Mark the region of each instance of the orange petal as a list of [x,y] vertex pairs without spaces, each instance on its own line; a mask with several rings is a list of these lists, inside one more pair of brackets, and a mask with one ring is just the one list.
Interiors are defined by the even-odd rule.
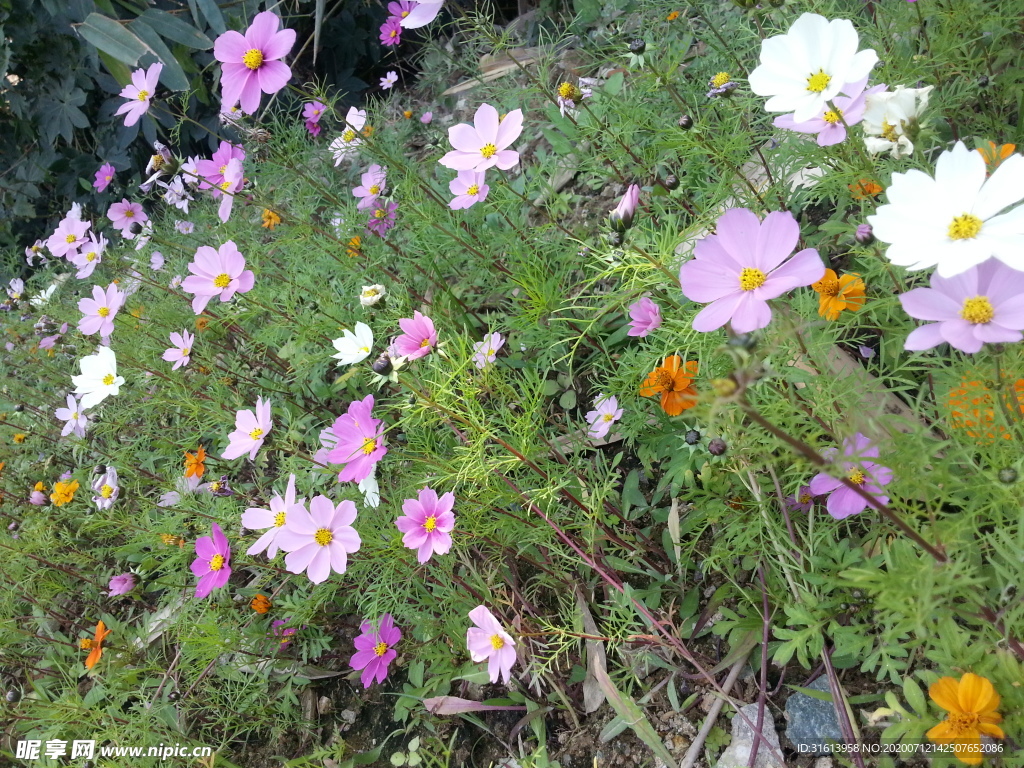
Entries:
[[959,685],[958,681],[950,677],[944,677],[929,687],[929,695],[934,702],[943,709],[955,713],[962,713],[963,711],[960,706],[958,696]]
[[648,397],[653,396],[663,391],[663,387],[657,384],[657,371],[649,373],[644,383],[639,390],[639,394],[644,397]]
[[980,738],[969,741],[965,738],[954,741],[954,754],[960,761],[970,765],[980,765],[982,761],[981,745]]
[[98,662],[102,654],[102,647],[97,645],[92,650],[86,660],[85,663],[86,668],[91,670]]
[[1005,734],[1002,729],[998,726],[989,722],[982,721],[978,726],[978,730],[982,733],[987,734],[996,738],[1003,739],[1005,738]]
[[685,370],[688,376],[692,377],[696,377],[698,373],[698,361],[688,361],[685,365]]
[[947,741],[951,738],[950,734],[948,721],[943,720],[927,731],[926,735],[929,740],[941,743]]
[[1001,699],[996,693],[992,684],[988,679],[972,673],[966,673],[961,679],[958,694],[959,704],[964,712],[975,713],[990,712],[996,710]]
[[674,355],[666,358],[662,368],[666,369],[674,376],[676,375],[682,362],[680,356]]

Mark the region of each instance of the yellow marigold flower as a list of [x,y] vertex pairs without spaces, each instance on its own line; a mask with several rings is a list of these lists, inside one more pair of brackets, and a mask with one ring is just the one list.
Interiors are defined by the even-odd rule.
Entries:
[[160,538],[163,543],[169,546],[177,545],[179,548],[183,548],[185,543],[185,539],[174,535],[163,533],[165,534],[160,534]]
[[72,501],[76,490],[79,486],[78,480],[72,480],[68,482],[59,481],[55,484],[53,493],[50,496],[51,501],[55,506],[59,507]]
[[810,287],[819,294],[819,315],[829,320],[836,320],[843,310],[858,311],[864,304],[866,287],[862,279],[855,273],[845,274],[839,278],[832,269],[827,269],[823,278]]
[[869,179],[861,179],[855,184],[848,185],[854,199],[861,200],[875,197],[883,191],[883,187],[876,182]]
[[44,492],[46,491],[46,486],[41,480],[35,484],[34,489],[35,491]]
[[363,128],[362,133],[363,137],[368,138],[373,135],[374,129],[371,125],[367,125]]
[[258,594],[250,601],[250,607],[256,612],[260,614],[266,614],[272,606],[272,602],[264,595]]
[[[952,427],[958,429],[963,429],[980,444],[988,443],[998,438],[1011,440],[1012,436],[1000,420],[996,420],[996,408],[999,407],[995,399],[994,383],[986,381],[980,377],[976,379],[965,377],[958,388],[953,389],[946,398]],[[1017,400],[1015,404],[1012,394],[1002,393],[1005,409],[1015,421],[1020,418],[1021,409],[1024,409],[1024,379],[1017,379],[1012,388]]]
[[413,111],[411,110],[403,110],[403,115],[405,119],[411,119],[413,115]]
[[356,235],[349,240],[347,245],[346,252],[349,257],[357,257],[362,254],[361,247],[361,236]]
[[977,150],[985,160],[987,167],[987,171],[989,175],[1006,159],[1014,152],[1016,148],[1014,144],[1005,144],[997,146],[994,142],[989,142],[988,148],[980,147]]
[[671,11],[665,19],[670,22],[676,20],[680,15],[680,11]]
[[648,397],[660,394],[660,405],[669,416],[676,416],[697,404],[697,393],[692,384],[692,380],[698,373],[698,364],[694,361],[687,361],[684,366],[681,359],[677,354],[666,358],[662,366],[658,367],[648,375],[639,392],[641,396]]
[[1001,740],[1006,736],[998,725],[1003,719],[997,711],[1001,700],[988,678],[966,672],[959,681],[950,677],[943,677],[929,688],[929,695],[936,704],[948,712],[946,719],[928,731],[927,736],[931,741],[941,744],[953,744],[956,758],[967,765],[978,765],[982,764],[981,739],[982,733]]
[[13,436],[13,440],[15,444],[20,444],[24,443],[27,437],[26,433],[18,433]]
[[261,226],[272,231],[282,220],[278,214],[269,209],[264,209],[262,213],[262,222]]

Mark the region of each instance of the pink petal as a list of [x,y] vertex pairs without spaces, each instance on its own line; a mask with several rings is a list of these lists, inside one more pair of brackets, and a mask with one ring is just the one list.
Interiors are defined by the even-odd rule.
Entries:
[[943,321],[958,318],[961,306],[956,300],[942,292],[931,288],[919,287],[898,296],[905,312],[912,317],[920,320]]
[[755,246],[760,228],[760,222],[757,216],[750,210],[743,208],[734,208],[725,212],[718,220],[716,227],[717,236],[720,244],[737,262],[742,264],[749,261],[750,252]]
[[761,300],[775,298],[795,288],[810,285],[824,277],[826,269],[817,251],[813,249],[804,249],[796,254],[777,269],[770,273],[766,281],[762,287],[755,290],[757,297]]
[[903,348],[908,351],[920,351],[930,349],[945,342],[941,329],[941,323],[929,323],[914,330],[908,335]]
[[294,45],[296,38],[296,30],[285,28],[276,33],[263,47],[264,61],[271,60],[279,60],[288,54]]
[[[490,144],[499,145],[497,140],[499,124],[499,116],[496,108],[490,104],[484,103],[477,108],[474,119],[475,131],[483,145]],[[520,112],[520,122],[522,116]]]
[[771,310],[767,302],[760,299],[751,291],[742,296],[738,305],[733,313],[731,323],[733,330],[737,333],[746,333],[766,327],[771,321]]
[[772,272],[778,266],[791,254],[799,239],[799,225],[791,213],[775,211],[768,214],[762,223],[760,228],[754,253],[754,261],[753,266],[766,273]]
[[256,15],[245,34],[245,40],[249,47],[263,51],[278,31],[280,27],[280,20],[277,15],[269,11],[264,11]]
[[498,128],[495,144],[499,149],[504,149],[518,139],[522,132],[523,126],[523,113],[521,109],[516,109],[509,112],[501,122]]
[[283,89],[291,78],[291,69],[287,65],[280,61],[265,61],[257,71],[259,86],[265,94],[273,94]]
[[254,113],[258,110],[260,104],[262,92],[259,83],[259,78],[255,71],[250,71],[245,76],[238,94],[241,110],[246,114],[250,115]]
[[705,303],[715,301],[739,290],[739,275],[731,270],[731,266],[702,258],[697,258],[684,263],[680,268],[680,283],[683,294],[690,300]]
[[729,321],[740,304],[743,297],[739,291],[723,297],[709,304],[694,317],[693,328],[699,332],[710,332],[723,326]]
[[310,562],[306,572],[309,579],[315,584],[323,583],[331,574],[331,551],[329,547],[315,545],[318,550],[314,555]]
[[480,149],[487,143],[473,126],[463,123],[451,127],[448,131],[449,141],[454,149],[461,152],[467,152],[472,153],[475,157],[479,157]]
[[223,63],[240,63],[244,55],[251,47],[242,34],[234,30],[230,30],[219,36],[216,40],[214,46],[214,53],[215,59]]

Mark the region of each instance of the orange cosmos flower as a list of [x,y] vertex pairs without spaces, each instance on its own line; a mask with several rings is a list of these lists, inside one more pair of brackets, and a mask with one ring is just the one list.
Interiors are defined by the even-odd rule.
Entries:
[[876,182],[869,179],[862,179],[855,184],[847,185],[853,195],[854,199],[861,200],[876,196],[883,191],[883,187]]
[[14,443],[19,444],[23,444],[28,436],[24,433],[19,433],[14,435],[13,439]]
[[261,594],[257,594],[250,602],[250,607],[256,612],[260,614],[266,614],[272,606],[272,602],[265,596]]
[[210,317],[204,315],[198,317],[195,321],[195,327],[197,331],[204,331],[208,326],[210,321]]
[[[1009,440],[1013,437],[1000,420],[996,420],[996,408],[1000,407],[995,399],[994,384],[980,379],[970,379],[965,377],[958,388],[952,390],[946,398],[952,427],[965,430],[968,436],[976,439],[979,444],[987,443],[999,438]],[[1003,393],[1006,410],[1015,421],[1020,418],[1021,409],[1024,409],[1024,379],[1018,379],[1012,386],[1017,399],[1015,404],[1011,395]]]
[[1014,144],[1005,144],[998,146],[993,142],[989,142],[988,148],[981,147],[977,149],[986,162],[988,176],[1006,159],[1013,153],[1016,148]]
[[842,311],[846,310],[855,311],[859,310],[865,303],[865,282],[855,273],[848,273],[839,278],[833,269],[827,269],[823,278],[810,287],[819,294],[819,315],[829,320],[836,320]]
[[72,480],[67,483],[59,481],[55,484],[53,493],[50,496],[51,502],[55,505],[59,507],[72,501],[75,493],[79,486],[78,480]]
[[91,670],[100,659],[102,652],[102,641],[112,632],[105,627],[104,621],[99,621],[96,627],[94,639],[84,638],[80,641],[80,647],[84,650],[89,650],[91,651],[85,662],[86,668]]
[[357,235],[351,238],[348,242],[346,250],[346,254],[350,257],[356,257],[362,255],[361,246],[361,237]]
[[998,724],[1003,720],[997,709],[1001,700],[989,679],[967,672],[959,681],[950,677],[943,677],[929,688],[929,694],[932,700],[948,713],[946,719],[927,731],[927,737],[938,744],[953,744],[956,758],[967,765],[978,765],[982,764],[981,735],[985,734],[1000,739],[1006,738]]
[[194,477],[201,478],[205,471],[204,463],[206,456],[204,447],[200,445],[196,453],[192,454],[186,451],[185,454],[185,477]]
[[266,228],[273,231],[276,226],[282,222],[281,217],[273,211],[269,209],[264,209],[262,213],[262,222],[261,227]]
[[670,22],[676,20],[680,15],[680,11],[671,11],[665,19]]
[[698,365],[696,361],[688,361],[683,366],[681,358],[676,354],[665,359],[664,363],[649,374],[639,392],[641,396],[648,397],[660,394],[660,405],[668,415],[675,416],[697,404],[697,393],[692,384],[692,379],[697,375]]
[[176,545],[180,548],[183,548],[186,541],[184,538],[169,534],[163,533],[165,534],[160,534],[160,539],[165,545],[172,546]]

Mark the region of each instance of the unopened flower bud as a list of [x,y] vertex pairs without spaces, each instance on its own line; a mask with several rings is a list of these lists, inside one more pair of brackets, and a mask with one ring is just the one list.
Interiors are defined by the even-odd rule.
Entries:
[[691,116],[687,115],[682,115],[677,122],[678,127],[684,130],[689,130],[693,125],[693,120]]
[[1016,469],[1009,467],[998,470],[998,477],[1001,483],[1008,484],[1012,484],[1018,479],[1018,473]]
[[22,697],[20,691],[12,689],[6,693],[5,697],[7,702],[12,703],[16,703],[20,701]]
[[22,404],[16,404],[13,408],[14,411],[19,413],[24,411],[24,405]]
[[168,693],[167,697],[169,701],[178,701],[181,696],[180,691],[174,690]]
[[629,50],[631,54],[638,55],[643,54],[646,49],[646,42],[642,39],[633,39],[629,44]]
[[695,445],[700,442],[701,438],[701,434],[698,430],[691,429],[685,433],[684,440],[689,445]]
[[663,179],[662,183],[665,188],[669,190],[673,190],[677,189],[680,185],[680,181],[677,175],[672,174],[667,176]]
[[622,233],[617,231],[612,232],[607,234],[607,239],[610,245],[614,247],[619,247],[623,244],[624,238]]
[[389,355],[385,352],[380,355],[371,365],[371,369],[376,373],[383,376],[390,374],[393,369],[392,361]]
[[639,201],[640,189],[638,185],[633,184],[628,187],[625,193],[614,210],[609,213],[609,223],[612,229],[618,232],[624,232],[629,229],[632,225],[634,217]]
[[863,245],[868,245],[875,241],[872,227],[868,224],[862,224],[857,227],[855,237],[857,242]]
[[732,378],[716,378],[711,381],[712,389],[715,395],[722,398],[731,396],[737,389],[737,384]]
[[982,75],[978,80],[978,87],[987,87],[990,81],[988,76]]
[[720,438],[715,438],[708,442],[708,451],[713,455],[718,456],[722,455],[726,452],[727,448],[726,442]]
[[729,346],[741,348],[747,351],[752,351],[756,346],[757,340],[754,334],[750,333],[746,333],[742,334],[738,334],[729,338],[727,342]]

